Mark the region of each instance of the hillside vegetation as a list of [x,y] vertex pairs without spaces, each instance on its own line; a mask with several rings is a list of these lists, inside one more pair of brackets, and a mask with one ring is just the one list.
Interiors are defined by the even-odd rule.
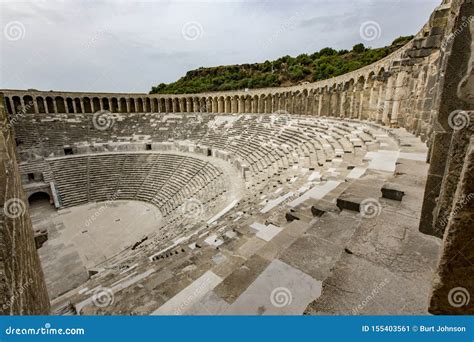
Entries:
[[195,70],[188,71],[185,76],[175,82],[167,84],[163,83],[152,87],[151,94],[156,93],[172,94],[185,93],[196,93],[212,91],[218,91],[285,86],[293,85],[321,80],[344,74],[375,62],[383,58],[401,47],[414,37],[412,36],[396,38],[390,46],[379,48],[368,48],[361,44],[355,45],[351,51],[345,50],[337,50],[327,47],[311,54],[302,54],[296,57],[285,56],[273,61],[267,61],[260,63],[222,66],[206,68],[202,67]]

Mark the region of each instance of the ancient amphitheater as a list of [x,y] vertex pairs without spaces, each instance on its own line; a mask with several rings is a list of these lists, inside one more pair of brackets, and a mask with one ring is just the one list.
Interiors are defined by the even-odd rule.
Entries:
[[474,88],[473,60],[474,8],[471,0],[445,0],[433,13],[429,21],[410,43],[381,61],[348,74],[320,82],[291,87],[185,95],[88,93],[2,89],[1,204],[1,299],[3,314],[123,314],[131,315],[210,314],[300,315],[305,314],[474,314],[474,292],[474,143],[473,132]]

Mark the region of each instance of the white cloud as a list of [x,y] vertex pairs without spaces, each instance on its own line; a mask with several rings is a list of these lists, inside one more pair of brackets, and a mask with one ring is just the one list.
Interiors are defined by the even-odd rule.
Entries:
[[[203,66],[258,62],[290,54],[311,53],[325,46],[349,49],[361,40],[358,29],[363,21],[371,20],[379,23],[382,31],[379,39],[369,42],[373,47],[388,44],[397,36],[414,34],[420,29],[440,0],[373,0],[345,1],[341,0],[285,1],[158,1],[147,0],[119,1],[55,1],[40,0],[36,1],[1,1],[2,34],[0,40],[1,45],[0,88],[31,88],[50,90],[147,92],[154,84],[173,81],[184,75],[187,70]],[[24,38],[14,41],[6,39],[3,29],[11,21],[20,21],[25,27]],[[193,21],[202,25],[202,33],[197,40],[185,40],[182,35],[182,26]]]

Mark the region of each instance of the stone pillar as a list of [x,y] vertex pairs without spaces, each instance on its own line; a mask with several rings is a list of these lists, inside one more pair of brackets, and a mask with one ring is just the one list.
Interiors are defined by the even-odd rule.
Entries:
[[20,98],[20,112],[24,114],[26,113],[26,108],[23,97],[22,95]]
[[323,114],[323,95],[322,92],[319,96],[318,107],[318,116],[322,116]]
[[389,125],[391,116],[392,104],[393,93],[394,77],[396,76],[390,76],[388,79],[386,88],[384,105],[382,119],[382,123],[386,125]]
[[126,98],[126,112],[129,113],[130,113],[130,109],[131,107],[130,102],[130,98]]
[[245,109],[245,105],[244,100],[242,96],[239,96],[238,99],[238,109],[239,113],[244,113]]
[[33,104],[34,112],[37,113],[39,113],[37,99],[36,97],[31,97],[34,99],[32,100]]
[[380,83],[379,86],[377,99],[376,112],[376,123],[381,124],[383,121],[383,116],[385,97],[385,90],[384,83]]
[[344,117],[345,115],[346,96],[346,93],[343,89],[341,92],[340,100],[339,113],[339,117]]
[[395,90],[393,96],[393,101],[392,114],[390,122],[391,127],[399,127],[399,120],[400,102],[402,101],[405,88],[404,89],[405,85],[404,83],[405,75],[406,73],[402,71],[398,73],[395,84]]

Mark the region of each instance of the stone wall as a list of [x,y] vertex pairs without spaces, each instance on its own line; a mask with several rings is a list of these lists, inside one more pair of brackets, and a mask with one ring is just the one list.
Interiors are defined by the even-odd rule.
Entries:
[[0,127],[1,131],[0,170],[0,202],[2,206],[0,213],[0,313],[5,315],[16,315],[49,314],[49,301],[42,270],[36,248],[30,219],[21,181],[15,154],[15,146],[12,132],[3,104],[3,99],[0,95]]
[[450,34],[443,58],[444,79],[440,87],[440,102],[435,121],[435,137],[431,157],[430,173],[425,191],[425,213],[420,226],[424,230],[443,237],[443,252],[439,262],[438,273],[435,278],[429,311],[436,314],[474,314],[474,157],[474,43],[472,38],[474,34],[474,6],[472,1],[457,0],[452,3],[452,13],[457,14],[448,21]]

